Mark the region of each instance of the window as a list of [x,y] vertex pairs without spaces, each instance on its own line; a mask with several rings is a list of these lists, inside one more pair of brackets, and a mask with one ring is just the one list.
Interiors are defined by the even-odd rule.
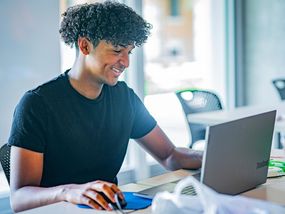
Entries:
[[[174,91],[190,88],[198,88],[211,90],[217,93],[225,104],[226,79],[224,58],[225,52],[224,35],[225,29],[224,25],[225,19],[223,15],[225,6],[223,1],[217,0],[171,0],[167,1],[161,0],[156,1],[148,0],[143,0],[143,15],[145,19],[153,25],[152,33],[148,41],[144,46],[144,58],[145,92],[146,94],[145,103],[160,125],[176,146],[187,146],[189,143],[189,135],[184,126],[186,125],[174,95]],[[149,162],[154,160],[148,156]]]
[[[216,13],[223,14],[223,9],[217,10],[218,6],[213,6],[214,2],[210,0],[167,1],[162,1],[143,0],[143,17],[154,26],[148,41],[144,46],[145,66],[145,90],[147,95],[169,92],[191,87],[196,88],[205,88],[215,90],[224,97],[224,88],[219,86],[225,75],[221,71],[214,73],[218,70],[223,70],[221,69],[224,52],[223,47],[223,19],[222,15],[216,16]],[[168,8],[180,3],[181,13],[179,20],[168,19]],[[220,81],[216,84],[216,75],[219,77]],[[219,49],[213,50],[219,46]]]

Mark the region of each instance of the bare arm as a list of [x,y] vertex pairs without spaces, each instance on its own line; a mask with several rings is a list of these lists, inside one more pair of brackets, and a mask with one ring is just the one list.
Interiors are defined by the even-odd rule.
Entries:
[[183,168],[186,169],[196,169],[201,167],[202,157],[202,152],[192,150],[188,148],[181,148],[175,147],[166,135],[161,129],[158,124],[152,131],[145,136],[141,138],[136,140],[139,144],[145,148],[151,155],[165,167],[171,170],[175,170]]
[[29,209],[62,201],[67,201],[76,204],[85,204],[93,208],[111,210],[108,206],[107,202],[104,199],[99,193],[103,193],[109,197],[115,203],[114,194],[118,192],[122,199],[123,195],[115,184],[102,181],[96,181],[83,184],[69,184],[46,188],[40,187],[40,183],[43,169],[43,154],[17,147],[12,146],[11,151],[11,169],[10,178],[11,200],[11,205],[14,211],[17,212]]

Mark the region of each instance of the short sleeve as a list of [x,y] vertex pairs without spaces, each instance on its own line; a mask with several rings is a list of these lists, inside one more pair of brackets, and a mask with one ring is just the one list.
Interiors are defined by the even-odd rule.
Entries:
[[10,135],[8,142],[11,145],[23,148],[42,153],[44,152],[45,143],[46,139],[45,140],[47,125],[47,111],[45,106],[40,96],[32,91],[28,91],[30,92],[26,92],[16,107],[14,112],[12,125]]
[[140,138],[144,136],[150,132],[156,125],[157,123],[155,120],[146,108],[145,106],[136,94],[133,91],[134,98],[135,114],[133,126],[131,134],[131,138],[136,139]]

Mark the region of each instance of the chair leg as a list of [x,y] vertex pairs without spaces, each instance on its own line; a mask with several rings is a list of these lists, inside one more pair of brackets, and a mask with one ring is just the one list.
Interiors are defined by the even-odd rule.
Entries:
[[279,136],[278,145],[278,149],[283,149],[285,146],[285,133],[281,132],[277,135]]

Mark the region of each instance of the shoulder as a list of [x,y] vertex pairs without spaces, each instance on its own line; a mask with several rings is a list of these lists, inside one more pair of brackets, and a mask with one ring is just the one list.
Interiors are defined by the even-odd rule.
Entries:
[[45,107],[45,105],[42,98],[36,93],[32,90],[28,91],[22,96],[22,97],[16,107],[16,111],[15,113],[25,114],[28,112],[43,111]]
[[28,91],[24,93],[17,106],[18,108],[21,107],[27,108],[34,107],[34,108],[39,107],[44,105],[46,101],[45,101],[48,97],[56,95],[59,90],[60,86],[61,87],[64,76],[64,74],[62,74],[57,77],[47,82],[40,85],[35,88]]
[[38,95],[39,96],[45,95],[45,96],[50,94],[52,95],[57,94],[64,85],[66,81],[65,82],[66,78],[67,78],[65,73],[64,73],[62,74],[61,74],[55,78],[52,79],[42,84],[31,90],[30,91],[30,92]]

